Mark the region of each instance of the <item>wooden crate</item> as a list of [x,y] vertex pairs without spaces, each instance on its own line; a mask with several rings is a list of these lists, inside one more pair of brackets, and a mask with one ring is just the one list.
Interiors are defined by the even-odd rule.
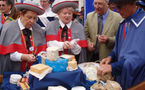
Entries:
[[142,82],[133,87],[128,89],[129,90],[145,90],[145,81]]
[[0,75],[0,83],[2,83],[3,75]]

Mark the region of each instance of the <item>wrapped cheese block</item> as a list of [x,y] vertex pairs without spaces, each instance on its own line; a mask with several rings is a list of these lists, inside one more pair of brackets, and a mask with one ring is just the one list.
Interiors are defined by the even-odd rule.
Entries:
[[49,85],[48,90],[67,90],[65,87],[61,86],[50,86]]
[[107,90],[121,90],[121,85],[120,87],[119,83],[115,82],[116,81],[107,80],[105,87]]
[[47,59],[47,56],[41,55],[41,63],[44,64],[45,64],[45,60]]
[[21,90],[29,90],[30,88],[30,87],[25,81],[24,83],[20,83]]
[[101,84],[95,83],[94,83],[92,87],[92,89],[97,90],[108,90],[104,88],[106,87],[103,87]]
[[75,57],[74,55],[65,54],[60,56],[62,58],[69,59],[67,60],[71,61],[76,58]]
[[76,70],[78,68],[77,63],[77,62],[74,58],[74,60],[68,62],[68,65],[67,70],[70,71]]
[[89,66],[86,70],[86,72],[87,80],[92,81],[97,80],[97,68],[92,66],[90,68]]
[[105,82],[108,80],[113,80],[114,79],[111,74],[112,73],[108,73],[103,76],[98,76],[99,79]]
[[35,73],[40,74],[46,70],[48,69],[52,70],[51,69],[49,66],[42,64],[37,64],[35,65],[34,65],[30,67],[30,71],[34,72]]
[[48,47],[46,51],[47,53],[47,59],[49,60],[56,61],[56,60],[59,56],[59,48],[57,47]]
[[46,65],[42,64],[38,64],[31,66],[29,72],[30,74],[38,78],[39,78],[39,80],[43,79],[45,76],[46,75],[52,71],[52,68]]
[[86,90],[86,88],[82,86],[76,86],[71,89],[72,90]]
[[11,74],[10,79],[10,83],[12,84],[16,84],[21,80],[22,76],[18,74]]
[[67,70],[67,67],[68,59],[60,58],[55,61],[47,60],[46,58],[45,63],[45,64],[49,66],[53,69],[52,72],[62,72]]

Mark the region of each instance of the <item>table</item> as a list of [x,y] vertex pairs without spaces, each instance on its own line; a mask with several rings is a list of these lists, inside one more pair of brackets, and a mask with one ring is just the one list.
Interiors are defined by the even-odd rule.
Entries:
[[[69,90],[71,90],[72,87],[77,86],[82,86],[86,87],[86,90],[89,90],[89,87],[87,85],[86,80],[83,73],[79,67],[78,69],[74,71],[60,72],[50,73],[45,76],[42,80],[40,80],[37,78],[31,75],[30,74],[29,80],[30,90],[47,90],[48,86],[54,86],[61,85],[65,87]],[[14,74],[14,72],[5,72],[4,75],[2,86],[3,90],[20,90],[20,87],[17,86],[9,83],[9,78],[11,74]],[[24,73],[20,72],[15,72],[22,75]]]

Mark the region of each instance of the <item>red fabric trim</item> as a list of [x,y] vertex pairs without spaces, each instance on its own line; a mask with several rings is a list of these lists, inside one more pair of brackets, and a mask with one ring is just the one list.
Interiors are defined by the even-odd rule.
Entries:
[[71,29],[68,29],[68,40],[66,40],[65,36],[62,40],[61,38],[62,32],[62,28],[60,28],[57,36],[57,41],[63,41],[61,42],[70,41],[72,40],[71,31]]
[[3,15],[5,14],[1,14],[1,23],[4,24],[6,19],[7,18]]
[[40,52],[42,51],[46,51],[47,45],[48,44],[44,44],[44,45],[36,47],[35,51],[37,48],[36,55]]
[[87,40],[81,40],[77,42],[81,47],[87,47]]
[[[27,50],[26,49],[23,45],[16,44],[12,44],[8,46],[6,46],[0,45],[0,54],[5,55],[9,53],[12,53],[18,51],[20,53],[27,54]],[[36,54],[37,54],[41,51],[46,51],[46,49],[47,45],[45,43],[44,45],[36,47],[37,51]],[[38,48],[38,49],[37,50],[37,48]]]
[[57,35],[46,35],[46,39],[47,43],[48,41],[57,40]]
[[18,52],[26,54],[27,52],[27,51],[23,46],[23,45],[16,44],[12,44],[8,46],[6,46],[0,45],[0,54],[5,55],[9,53],[14,53],[12,52],[18,51]]

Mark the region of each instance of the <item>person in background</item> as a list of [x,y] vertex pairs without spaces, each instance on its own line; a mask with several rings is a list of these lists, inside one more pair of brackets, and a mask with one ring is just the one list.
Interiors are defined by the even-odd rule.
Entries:
[[114,48],[111,54],[106,58],[102,60],[100,64],[100,68],[98,68],[98,75],[102,76],[108,73],[113,72],[111,73],[115,76],[115,80],[121,85],[122,89],[122,90],[126,90],[131,87],[145,80],[145,54],[144,56],[145,50],[145,43],[143,40],[145,37],[145,14],[144,10],[136,7],[136,0],[110,0],[110,3],[114,3],[115,5],[117,10],[124,19],[120,24],[116,35],[115,44]]
[[143,8],[145,12],[145,0],[138,0],[136,3],[136,4],[139,8]]
[[78,20],[83,26],[84,24],[84,7],[81,7],[81,12],[80,10]]
[[44,14],[39,16],[38,19],[37,23],[44,29],[49,22],[54,20],[57,16],[56,14],[52,12],[50,5],[50,1],[48,0],[40,0],[40,4],[41,6],[45,11],[45,13]]
[[120,15],[118,13],[114,12],[108,8],[108,6],[109,0],[94,0],[93,4],[95,9],[96,10],[92,12],[87,15],[87,18],[85,22],[85,31],[88,43],[88,61],[95,61],[100,60],[104,58],[109,55],[109,54],[112,50],[114,46],[115,36],[117,30],[120,22],[122,19]]
[[55,0],[52,6],[52,11],[58,15],[59,19],[57,19],[49,23],[46,28],[46,39],[48,47],[51,46],[55,46],[60,48],[61,54],[72,54],[76,56],[76,60],[80,63],[85,61],[86,59],[86,51],[87,43],[83,26],[79,23],[75,22],[72,21],[73,13],[74,9],[78,7],[78,3],[74,1],[70,0]]
[[31,1],[27,1],[23,3],[18,3],[15,5],[16,7],[20,12],[20,17],[18,20],[9,22],[9,23],[4,24],[0,38],[0,66],[1,66],[0,70],[0,74],[4,74],[2,73],[6,71],[13,72],[21,71],[25,72],[32,64],[32,63],[36,61],[36,59],[35,54],[36,56],[39,52],[44,51],[46,50],[46,46],[45,33],[38,24],[36,24],[37,17],[38,15],[42,15],[44,12],[44,10],[39,7],[38,6],[37,4]]
[[0,16],[0,31],[1,33],[1,29],[3,25],[8,18],[9,15],[12,14],[12,11],[11,11],[14,5],[14,4],[13,0],[0,0],[0,13],[1,11]]
[[110,4],[109,2],[109,9],[111,9],[113,11],[117,12],[114,4]]

